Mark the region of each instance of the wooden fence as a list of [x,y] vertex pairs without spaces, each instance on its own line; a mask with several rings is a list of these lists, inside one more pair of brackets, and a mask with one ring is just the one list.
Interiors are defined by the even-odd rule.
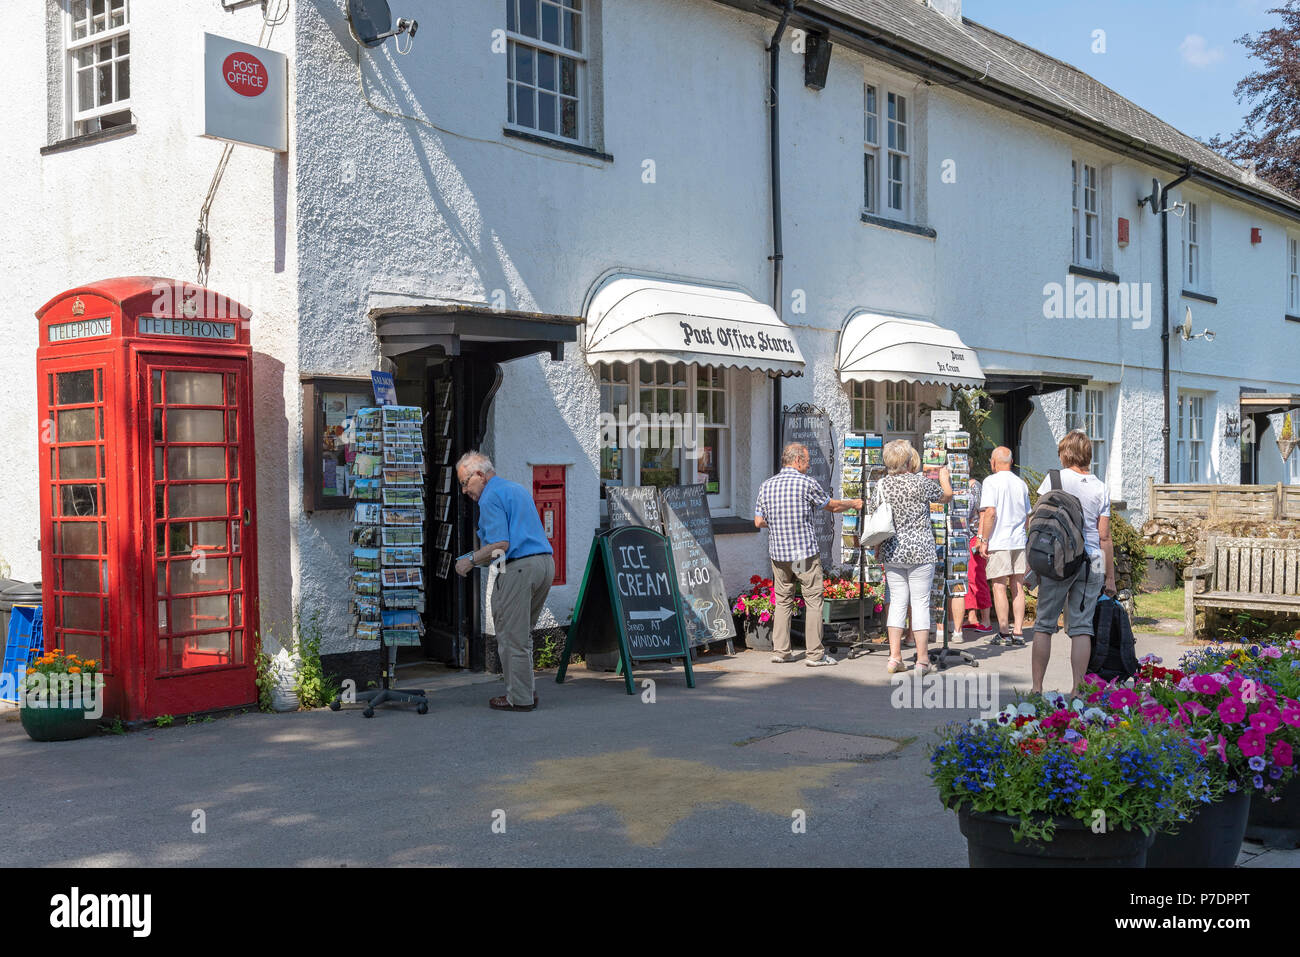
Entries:
[[1148,513],[1150,518],[1179,519],[1208,518],[1276,520],[1287,519],[1300,519],[1300,487],[1281,484],[1271,485],[1157,484],[1148,476]]

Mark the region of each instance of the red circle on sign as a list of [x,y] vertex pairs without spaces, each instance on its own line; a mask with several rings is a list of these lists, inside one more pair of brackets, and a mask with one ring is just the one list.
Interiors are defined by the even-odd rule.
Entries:
[[260,60],[251,54],[243,52],[237,52],[229,55],[223,63],[222,72],[226,82],[234,91],[242,95],[252,97],[260,95],[267,88],[268,72]]

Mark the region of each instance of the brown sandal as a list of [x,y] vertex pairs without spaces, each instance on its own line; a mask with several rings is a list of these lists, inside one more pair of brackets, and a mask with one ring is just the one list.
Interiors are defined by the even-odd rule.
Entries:
[[495,710],[525,712],[534,710],[538,704],[538,696],[534,694],[532,705],[517,706],[510,703],[507,696],[501,696],[489,699],[489,707]]

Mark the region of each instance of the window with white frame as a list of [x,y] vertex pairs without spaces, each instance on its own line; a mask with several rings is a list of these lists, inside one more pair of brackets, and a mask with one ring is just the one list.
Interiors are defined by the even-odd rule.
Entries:
[[1104,479],[1106,472],[1107,439],[1106,422],[1107,390],[1103,388],[1087,388],[1077,391],[1072,389],[1066,390],[1066,431],[1082,429],[1092,441],[1092,459],[1090,469],[1092,473]]
[[65,35],[68,134],[79,135],[130,124],[130,49],[128,0],[69,0],[66,7],[66,31]]
[[875,382],[866,382],[852,381],[850,385],[851,423],[852,430],[872,432],[876,431],[876,409]]
[[1074,264],[1096,268],[1100,268],[1100,223],[1098,198],[1099,190],[1098,167],[1075,159],[1072,163],[1072,254]]
[[918,403],[915,383],[885,381],[886,433],[915,433]]
[[730,383],[729,369],[658,361],[599,363],[596,369],[600,392],[601,430],[600,464],[602,509],[607,486],[705,484],[710,507],[727,508],[732,502]]
[[[911,119],[909,98],[872,83],[864,83],[864,212],[907,221],[911,216]],[[882,123],[884,135],[882,143]]]
[[584,100],[587,60],[585,0],[506,0],[508,121],[511,126],[579,143],[585,136]]
[[1206,211],[1204,204],[1188,200],[1183,217],[1183,280],[1185,289],[1196,291],[1204,291],[1207,285],[1207,271],[1204,259],[1205,243],[1207,234]]
[[1205,408],[1205,395],[1181,390],[1178,395],[1177,418],[1177,436],[1175,456],[1175,481],[1179,483],[1201,483],[1206,481]]
[[1300,239],[1293,237],[1288,237],[1288,313],[1292,315],[1300,315]]

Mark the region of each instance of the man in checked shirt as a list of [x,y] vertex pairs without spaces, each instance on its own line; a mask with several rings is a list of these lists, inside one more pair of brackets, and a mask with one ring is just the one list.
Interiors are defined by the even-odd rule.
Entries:
[[772,564],[775,599],[775,617],[773,629],[773,663],[792,662],[790,623],[794,605],[795,580],[801,583],[806,604],[806,645],[805,664],[810,667],[836,664],[835,660],[825,652],[821,639],[823,572],[813,517],[820,509],[837,512],[864,507],[862,499],[835,500],[830,498],[817,481],[806,474],[810,461],[807,448],[799,443],[791,443],[783,448],[780,472],[764,481],[760,487],[755,508],[754,526],[769,528],[768,549]]

